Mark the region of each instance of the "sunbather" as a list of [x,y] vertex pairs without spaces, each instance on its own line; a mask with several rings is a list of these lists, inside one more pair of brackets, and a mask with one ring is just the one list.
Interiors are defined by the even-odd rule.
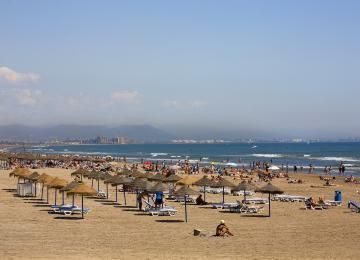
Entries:
[[217,226],[216,231],[216,236],[224,237],[227,236],[233,236],[233,235],[229,230],[229,229],[226,225],[224,220],[221,220],[220,224]]

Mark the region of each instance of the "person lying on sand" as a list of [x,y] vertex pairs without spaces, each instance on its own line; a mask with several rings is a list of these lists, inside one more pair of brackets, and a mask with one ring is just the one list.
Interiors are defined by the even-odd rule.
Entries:
[[228,227],[226,225],[224,220],[221,220],[220,224],[217,226],[216,231],[216,236],[222,237],[229,236],[233,236],[233,235],[230,231]]

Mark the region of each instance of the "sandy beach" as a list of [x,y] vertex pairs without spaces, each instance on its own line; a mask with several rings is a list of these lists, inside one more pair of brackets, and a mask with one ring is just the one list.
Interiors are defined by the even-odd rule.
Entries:
[[[0,171],[0,259],[128,259],[133,258],[142,259],[163,258],[174,259],[246,259],[357,259],[360,252],[358,241],[360,234],[360,215],[347,208],[346,202],[350,199],[359,201],[360,197],[356,192],[360,186],[348,183],[338,178],[336,187],[313,188],[309,186],[323,184],[316,175],[303,174],[294,176],[304,180],[305,184],[288,184],[285,179],[275,179],[273,183],[284,190],[286,194],[311,196],[315,198],[322,196],[326,199],[334,199],[334,190],[339,189],[343,192],[343,206],[320,211],[304,210],[304,203],[272,202],[272,218],[232,213],[227,210],[212,209],[208,206],[189,206],[189,223],[184,223],[184,207],[180,203],[166,202],[178,210],[175,217],[158,216],[152,217],[134,209],[135,195],[127,194],[128,206],[121,205],[115,206],[97,199],[85,198],[85,206],[92,210],[83,221],[49,213],[49,208],[29,198],[16,197],[12,191],[16,186],[17,179],[8,177],[9,171]],[[192,233],[195,228],[200,229],[210,234],[214,234],[216,226],[223,218],[235,236],[225,238],[211,237],[194,237]],[[69,180],[72,170],[56,169],[40,169],[39,173],[43,172]],[[208,201],[219,202],[222,195],[208,194]],[[225,199],[229,202],[234,202],[241,197],[228,195]],[[50,203],[53,202],[54,191],[50,189]],[[267,197],[258,193],[255,197]],[[76,203],[80,205],[80,198],[76,198]],[[113,188],[111,198],[115,197]],[[120,194],[120,203],[124,202]]]

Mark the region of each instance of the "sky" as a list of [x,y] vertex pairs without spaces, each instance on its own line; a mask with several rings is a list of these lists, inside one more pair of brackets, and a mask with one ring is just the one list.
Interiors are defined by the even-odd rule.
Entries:
[[360,109],[360,32],[360,2],[327,0],[311,1],[210,1],[32,1],[0,0],[0,125],[18,123],[33,125],[80,124],[122,125],[136,124],[149,124],[173,132],[224,132],[258,131],[271,133],[280,137],[360,137],[360,121],[358,116]]

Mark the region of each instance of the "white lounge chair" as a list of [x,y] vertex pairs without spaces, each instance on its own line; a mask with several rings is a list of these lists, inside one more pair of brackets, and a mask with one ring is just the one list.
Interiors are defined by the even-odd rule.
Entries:
[[146,205],[144,211],[148,213],[152,216],[175,216],[177,210],[172,207],[168,206],[165,206],[161,208],[157,208],[152,204],[145,200],[142,200],[145,205]]
[[239,200],[236,205],[236,206],[229,207],[230,212],[248,213],[256,213],[260,212],[263,207],[261,206],[250,206],[240,202]]
[[267,204],[269,203],[268,199],[264,198],[248,198],[243,202],[246,204]]

